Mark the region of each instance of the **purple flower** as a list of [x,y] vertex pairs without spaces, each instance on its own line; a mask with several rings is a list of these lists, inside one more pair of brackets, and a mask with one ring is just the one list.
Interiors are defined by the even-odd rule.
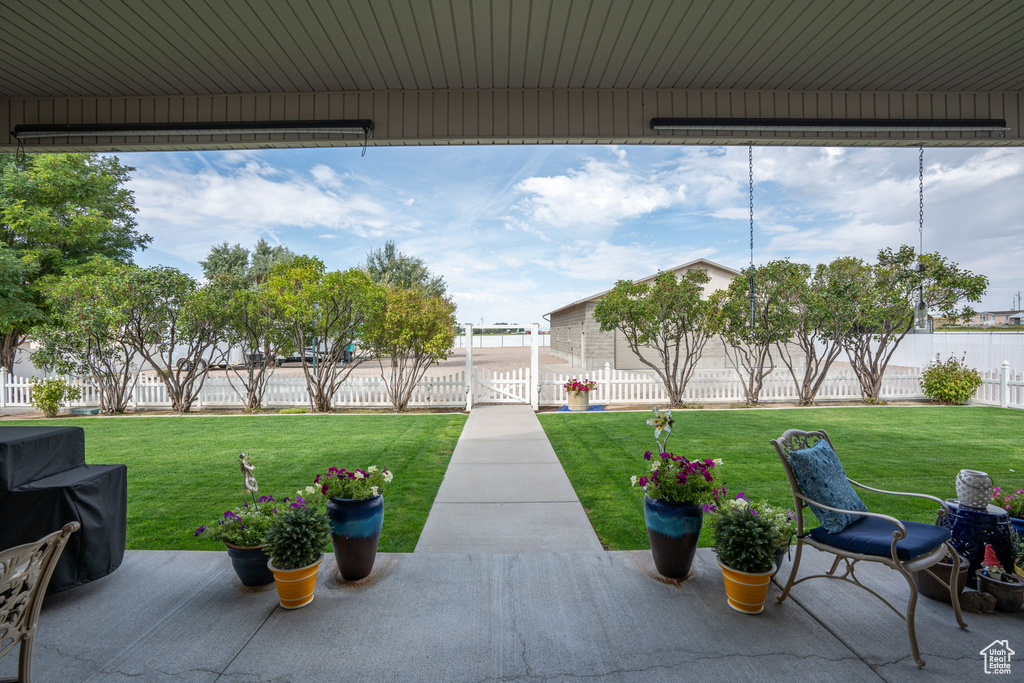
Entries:
[[645,486],[647,485],[649,480],[647,476],[643,476],[639,478],[638,482],[641,487]]
[[650,460],[652,454],[649,450],[644,453],[644,459],[646,460]]
[[268,496],[261,496],[258,500],[259,503],[263,503],[274,502],[274,499],[272,495]]
[[712,504],[704,504],[702,507],[703,512],[708,513],[713,513],[717,511],[717,507]]
[[194,533],[194,536],[197,537],[205,532],[206,528],[205,525],[201,525]]
[[671,454],[666,452],[661,452],[660,457],[664,460],[671,458]]
[[748,500],[747,495],[743,492],[742,491],[737,494],[736,498],[737,500],[739,499]]

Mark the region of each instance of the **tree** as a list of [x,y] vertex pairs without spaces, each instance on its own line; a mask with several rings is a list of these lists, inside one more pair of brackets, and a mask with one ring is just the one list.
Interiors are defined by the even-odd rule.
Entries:
[[[349,363],[343,365],[345,347],[355,342],[362,332],[363,323],[376,286],[363,271],[356,269],[327,272],[321,260],[300,255],[290,262],[275,266],[265,284],[269,296],[279,311],[291,344],[299,351],[313,412],[327,412],[331,411],[334,395],[354,369],[369,356],[361,347]],[[308,347],[313,350],[315,362],[310,363],[305,352]]]
[[227,304],[233,289],[216,281],[201,287],[188,275],[170,267],[139,268],[127,265],[107,278],[106,284],[124,320],[124,336],[134,350],[156,369],[166,388],[172,409],[179,412],[188,412],[198,396],[206,377],[206,369],[219,342],[223,341],[227,320]]
[[923,272],[915,268],[918,258],[913,248],[905,245],[894,251],[888,248],[879,251],[876,264],[848,264],[849,269],[842,286],[847,295],[839,311],[841,319],[848,321],[840,336],[840,340],[860,384],[865,402],[878,403],[885,371],[900,342],[914,326],[914,311],[921,291],[927,309],[939,311],[943,317],[952,320],[973,316],[973,310],[961,302],[977,302],[987,290],[988,278],[963,270],[937,253],[922,254],[919,261],[924,267]]
[[[620,330],[632,352],[646,365],[652,368],[663,382],[671,405],[682,405],[684,392],[707,342],[717,331],[721,314],[722,298],[717,292],[708,299],[702,299],[703,286],[711,280],[704,271],[694,270],[680,276],[668,271],[659,273],[653,283],[637,283],[622,279],[595,307],[594,316],[603,331]],[[657,353],[657,363],[650,360],[642,353],[647,347]]]
[[[245,401],[246,411],[258,411],[262,406],[262,402],[270,379],[275,371],[276,365],[273,361],[289,343],[287,328],[282,320],[283,316],[274,299],[265,288],[257,285],[252,288],[236,287],[226,305],[227,324],[226,329],[226,340],[233,346],[241,346],[245,360],[243,371],[229,364],[229,371],[241,382],[245,395],[238,394]],[[254,360],[258,352],[262,361],[258,362]]]
[[92,154],[36,154],[21,158],[11,155],[0,155],[0,243],[8,249],[6,260],[11,256],[21,261],[19,290],[13,294],[23,315],[0,315],[0,364],[12,373],[15,350],[25,339],[28,328],[48,314],[40,284],[44,279],[57,277],[94,255],[101,255],[117,261],[129,262],[136,249],[144,248],[152,239],[136,231],[134,197],[124,186],[133,168],[121,165],[116,157],[103,157]]
[[[398,412],[405,412],[417,384],[430,366],[448,358],[454,343],[456,305],[449,299],[432,295],[418,286],[411,289],[390,286],[377,291],[365,321],[362,342],[376,356],[394,408]],[[385,372],[383,358],[389,358],[389,373]]]
[[422,287],[430,296],[443,297],[446,292],[446,284],[442,276],[432,276],[422,259],[398,252],[394,242],[389,240],[384,246],[368,253],[364,269],[372,281],[381,285],[402,287],[408,289],[417,286]]
[[[776,364],[772,349],[790,340],[794,323],[791,305],[794,290],[799,286],[802,272],[801,266],[783,259],[748,269],[731,281],[726,294],[722,331],[727,358],[742,378],[745,400],[749,404],[757,404],[764,380],[775,370]],[[755,308],[751,319],[750,277],[753,277],[756,294]]]
[[110,296],[108,285],[109,271],[106,275],[94,272],[85,274],[68,274],[48,284],[45,289],[46,302],[51,314],[47,322],[33,329],[31,334],[42,346],[31,355],[35,364],[54,368],[58,373],[88,376],[99,393],[101,412],[119,414],[126,410],[140,370],[135,362],[135,352],[123,334],[124,318]]
[[0,242],[0,364],[9,372],[13,372],[14,351],[24,338],[25,331],[42,319],[43,314],[28,285],[29,267],[15,255],[12,249]]
[[200,262],[206,280],[211,281],[217,276],[226,276],[234,278],[240,281],[245,280],[249,269],[249,250],[239,244],[230,247],[227,241],[212,247],[206,259]]
[[240,244],[229,246],[227,241],[212,247],[206,259],[200,262],[207,280],[211,281],[218,275],[232,278],[243,286],[253,286],[263,282],[277,263],[288,263],[296,257],[285,245],[272,246],[261,237],[251,252]]
[[799,405],[813,405],[817,393],[825,379],[831,366],[843,350],[838,341],[838,332],[847,325],[840,312],[847,297],[841,275],[845,266],[852,259],[845,257],[826,265],[819,263],[811,279],[811,268],[804,264],[792,264],[799,268],[799,275],[793,274],[792,287],[786,293],[778,292],[775,296],[786,297],[785,305],[792,315],[792,342],[799,350],[801,358],[795,360],[792,345],[778,342],[776,346],[780,360],[788,369],[796,385]]

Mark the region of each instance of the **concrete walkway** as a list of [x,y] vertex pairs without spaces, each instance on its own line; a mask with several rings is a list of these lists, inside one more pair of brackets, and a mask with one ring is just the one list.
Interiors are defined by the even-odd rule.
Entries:
[[416,553],[485,553],[599,551],[603,548],[532,408],[524,405],[484,405],[473,408],[460,437],[416,548]]

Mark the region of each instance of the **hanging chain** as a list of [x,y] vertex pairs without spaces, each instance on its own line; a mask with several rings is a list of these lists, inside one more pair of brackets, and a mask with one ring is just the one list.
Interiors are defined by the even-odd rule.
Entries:
[[920,261],[920,256],[923,252],[923,239],[924,217],[924,201],[923,178],[923,169],[924,149],[922,144],[919,148],[919,263]]
[[748,169],[749,175],[748,179],[749,195],[750,236],[750,264],[752,269],[754,264],[753,258],[754,242],[754,206],[753,183],[753,172],[752,145],[748,145]]

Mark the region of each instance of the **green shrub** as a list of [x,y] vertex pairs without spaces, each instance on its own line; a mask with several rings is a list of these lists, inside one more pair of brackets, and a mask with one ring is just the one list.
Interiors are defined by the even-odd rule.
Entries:
[[56,417],[60,409],[65,402],[79,399],[81,395],[80,389],[61,379],[51,379],[39,380],[33,377],[30,381],[32,387],[31,400],[34,407],[43,412],[46,417],[51,418]]
[[774,563],[777,534],[769,520],[763,515],[756,514],[747,506],[719,510],[711,520],[714,547],[721,563],[735,570],[750,573],[761,573],[770,571]]
[[982,378],[976,369],[966,367],[963,357],[959,360],[952,356],[946,361],[941,361],[937,355],[935,360],[929,363],[923,370],[921,380],[921,386],[924,393],[928,398],[946,405],[960,405],[968,402],[982,383]]
[[309,408],[305,407],[294,407],[290,408],[284,408],[279,411],[279,414],[304,414],[309,413]]
[[323,510],[298,503],[292,503],[298,507],[292,507],[279,513],[271,519],[264,537],[267,546],[267,553],[272,558],[274,566],[279,569],[296,569],[312,564],[323,554],[325,545],[330,537],[330,528],[327,516]]

